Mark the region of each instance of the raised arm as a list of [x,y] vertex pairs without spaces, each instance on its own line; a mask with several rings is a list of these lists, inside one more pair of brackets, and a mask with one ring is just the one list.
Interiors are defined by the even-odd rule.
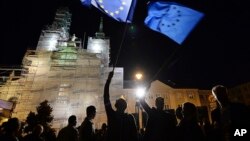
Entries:
[[142,98],[139,100],[141,105],[145,111],[149,114],[151,110],[151,109],[147,103],[146,104],[145,98]]
[[109,87],[114,73],[115,72],[111,71],[108,76],[107,80],[104,87],[104,97],[103,95],[104,99],[104,103],[105,107],[110,106],[111,108],[110,96],[109,91]]
[[[144,110],[149,114],[150,114],[151,109],[147,103],[146,104],[145,97],[143,97],[139,99],[139,101]],[[148,92],[151,86],[151,84],[150,82],[146,89],[146,92]]]

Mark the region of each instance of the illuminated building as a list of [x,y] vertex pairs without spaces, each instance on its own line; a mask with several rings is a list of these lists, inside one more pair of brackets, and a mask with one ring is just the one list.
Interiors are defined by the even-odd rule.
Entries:
[[244,103],[245,104],[249,106],[250,106],[250,82],[246,83],[233,87],[229,89],[229,96],[231,100],[231,101]]
[[[185,102],[190,102],[194,104],[199,107],[206,107],[210,104],[206,101],[210,93],[210,90],[189,89],[187,88],[179,89],[181,88],[173,88],[166,84],[165,84],[158,80],[154,80],[151,84],[149,91],[145,94],[145,99],[146,101],[150,107],[155,107],[155,99],[158,97],[163,97],[164,99],[165,104],[164,106],[164,110],[169,110],[173,112],[175,112],[173,110],[180,106]],[[128,85],[124,88],[124,96],[127,100],[128,104],[128,111],[136,111],[138,112],[136,105],[136,101],[139,97],[136,96],[136,94],[137,88],[136,83],[131,82],[127,83],[127,82],[124,83]],[[201,96],[203,98],[204,96],[205,100],[201,102]],[[208,108],[208,112],[210,110],[209,106]],[[142,122],[141,120],[140,118],[140,122]],[[144,122],[144,126],[145,128],[145,124]]]
[[[54,121],[53,119],[53,127],[57,129],[67,125],[67,120],[69,116],[73,114],[78,117],[78,125],[82,122],[86,115],[86,110],[87,106],[92,105],[96,106],[97,112],[95,123],[96,127],[100,127],[103,122],[106,122],[106,116],[103,104],[103,89],[108,73],[113,69],[108,67],[109,61],[109,38],[106,37],[102,31],[102,20],[100,26],[100,31],[96,33],[96,37],[89,37],[87,49],[83,49],[80,41],[75,40],[74,37],[69,38],[68,31],[70,23],[71,14],[64,9],[59,9],[56,14],[55,20],[53,24],[42,31],[38,43],[36,50],[27,50],[27,51],[23,59],[23,67],[20,69],[11,69],[12,73],[6,80],[0,89],[1,94],[0,99],[8,100],[11,98],[16,98],[16,105],[11,117],[17,117],[22,120],[25,120],[29,112],[31,111],[35,112],[39,103],[47,99],[53,108]],[[113,103],[116,98],[120,97],[120,92],[123,87],[123,68],[115,68],[114,78],[111,85],[111,90],[112,95],[111,100]],[[21,75],[15,75],[17,71]]]

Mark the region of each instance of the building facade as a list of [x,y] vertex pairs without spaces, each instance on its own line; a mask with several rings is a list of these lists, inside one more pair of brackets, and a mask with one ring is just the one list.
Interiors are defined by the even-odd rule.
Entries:
[[[53,113],[54,118],[53,122],[53,126],[56,130],[67,125],[67,120],[69,116],[73,114],[78,117],[78,125],[83,121],[86,115],[86,110],[87,106],[92,105],[96,106],[97,110],[97,115],[95,121],[96,126],[100,127],[102,123],[106,122],[106,118],[103,103],[103,89],[108,73],[114,68],[109,68],[109,40],[102,31],[102,28],[96,35],[96,37],[89,37],[87,49],[83,49],[80,41],[77,41],[75,36],[70,37],[68,33],[71,15],[64,9],[59,9],[56,14],[54,23],[43,30],[40,36],[36,50],[27,50],[23,60],[22,68],[18,69],[4,69],[1,71],[11,71],[10,75],[5,77],[5,81],[0,88],[0,99],[15,102],[11,117],[17,117],[24,121],[30,111],[36,112],[36,108],[42,101],[47,100],[53,109]],[[114,78],[111,85],[111,90],[113,94],[111,98],[112,102],[119,96],[116,93],[120,92],[123,87],[123,68],[115,68]],[[101,22],[100,27],[102,27],[102,20]]]

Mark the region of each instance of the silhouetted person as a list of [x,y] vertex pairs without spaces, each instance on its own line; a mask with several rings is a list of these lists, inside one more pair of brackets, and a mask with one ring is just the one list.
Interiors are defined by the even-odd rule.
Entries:
[[105,123],[103,123],[101,128],[99,132],[99,141],[106,141],[107,139],[107,124]]
[[145,133],[143,139],[145,141],[170,141],[174,139],[175,130],[177,122],[175,116],[166,111],[163,110],[164,106],[164,98],[161,97],[157,97],[155,101],[155,103],[156,109],[155,107],[151,108],[149,106],[145,101],[144,97],[140,99],[140,103],[148,115],[148,121],[146,127]]
[[77,119],[75,115],[71,115],[68,119],[68,125],[60,130],[57,137],[57,141],[78,141],[79,136],[78,131],[75,127],[77,123]]
[[5,131],[7,124],[7,122],[3,122],[1,126],[0,127],[0,137],[5,134],[6,131]]
[[114,72],[110,72],[104,88],[104,103],[108,121],[107,141],[138,141],[138,135],[137,131],[134,117],[130,114],[124,113],[124,112],[127,107],[127,102],[123,99],[121,98],[116,100],[115,104],[116,110],[116,111],[112,108],[110,100],[109,89],[109,88]]
[[208,117],[203,117],[201,120],[200,125],[204,133],[207,140],[210,141],[211,140],[212,141],[213,139],[212,135],[213,137],[213,131],[212,124],[210,122]]
[[39,124],[35,126],[31,134],[29,134],[24,137],[24,141],[45,141],[44,138],[43,139],[41,135],[43,132],[43,126]]
[[217,131],[215,132],[220,132],[217,137],[216,139],[218,140],[225,141],[230,141],[234,139],[237,140],[238,138],[233,137],[234,133],[237,129],[249,129],[250,121],[250,116],[249,118],[250,113],[248,107],[247,108],[244,104],[238,103],[230,102],[228,96],[228,92],[227,88],[221,85],[217,85],[212,88],[212,93],[218,103],[218,107],[212,112],[212,117],[214,129]]
[[182,119],[177,127],[177,131],[176,138],[177,141],[202,141],[206,138],[205,137],[200,126],[198,124],[197,109],[195,105],[189,102],[185,102],[182,107],[183,119]]
[[23,141],[24,137],[23,134],[24,130],[25,122],[20,122],[20,127],[18,132],[17,135],[19,141]]
[[56,140],[56,136],[55,131],[53,128],[51,128],[49,124],[43,124],[45,123],[42,124],[44,129],[42,135],[42,136],[45,140],[46,141],[55,141]]
[[101,131],[104,133],[108,132],[107,131],[107,124],[105,123],[103,123],[101,127]]
[[220,111],[219,104],[216,100],[217,107],[213,110],[211,112],[211,116],[212,124],[211,122],[212,128],[212,133],[209,138],[211,138],[211,140],[216,141],[222,141],[222,131],[221,126]]
[[211,122],[212,126],[217,127],[218,126],[218,122],[220,122],[220,110],[219,112],[220,108],[219,110],[219,104],[217,100],[216,103],[216,108],[215,109],[211,111],[211,116],[212,124]]
[[178,106],[176,109],[175,113],[178,120],[181,121],[183,119],[182,108],[181,106]]
[[6,124],[5,127],[5,132],[2,136],[1,134],[0,141],[19,141],[17,136],[21,125],[20,126],[20,122],[18,118],[10,118]]
[[79,135],[80,133],[80,137],[79,141],[93,141],[97,140],[95,138],[95,129],[94,131],[92,120],[95,118],[96,114],[96,108],[93,106],[88,106],[86,110],[87,116],[84,120],[81,125]]

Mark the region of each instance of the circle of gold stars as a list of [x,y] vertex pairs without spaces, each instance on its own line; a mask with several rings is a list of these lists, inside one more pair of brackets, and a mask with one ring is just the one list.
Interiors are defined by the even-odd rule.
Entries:
[[125,7],[126,3],[125,1],[122,1],[121,5],[118,7],[113,11],[109,11],[106,9],[105,8],[103,4],[103,1],[105,0],[98,0],[98,1],[100,4],[100,6],[105,12],[113,17],[115,14],[117,15],[122,11],[124,10],[124,5]]

